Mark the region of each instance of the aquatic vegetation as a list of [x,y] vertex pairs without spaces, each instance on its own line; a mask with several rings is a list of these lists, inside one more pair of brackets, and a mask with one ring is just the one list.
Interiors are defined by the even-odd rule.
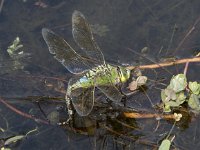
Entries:
[[188,83],[187,80],[186,76],[183,74],[179,74],[177,75],[172,77],[172,78],[169,85],[168,84],[167,88],[162,90],[161,93],[161,97],[162,101],[164,104],[164,112],[171,112],[171,108],[176,107],[180,107],[181,105],[182,104],[186,102],[191,109],[197,113],[199,113],[200,111],[200,100],[199,102],[200,94],[200,85],[197,81]]
[[142,76],[138,76],[136,80],[133,80],[130,84],[129,82],[129,86],[127,87],[130,91],[134,91],[138,89],[140,87],[146,84],[147,82],[147,77],[145,76],[140,75]]
[[16,37],[16,38],[13,42],[8,48],[7,51],[10,57],[14,59],[17,59],[21,54],[22,56],[23,52],[22,50],[18,50],[23,47],[23,45],[19,43],[21,42],[19,38],[20,37]]
[[1,53],[0,51],[0,58],[1,62],[0,63],[0,69],[1,67],[0,74],[2,74],[9,73],[13,71],[23,69],[24,67],[24,63],[23,65],[22,60],[24,57],[25,56],[23,50],[21,49],[23,46],[20,42],[20,41],[19,37],[16,37],[16,38],[8,48],[7,50],[8,54],[11,57],[9,58],[5,58]]
[[170,140],[166,139],[162,141],[161,145],[160,145],[158,150],[170,150],[171,142]]

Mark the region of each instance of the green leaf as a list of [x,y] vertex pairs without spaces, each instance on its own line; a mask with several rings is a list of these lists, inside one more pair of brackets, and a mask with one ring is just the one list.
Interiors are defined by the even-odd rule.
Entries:
[[180,92],[176,94],[177,97],[176,102],[180,105],[185,102],[186,98],[185,94],[183,93],[185,92]]
[[165,90],[163,88],[161,91],[161,98],[164,104],[166,102],[166,98],[167,96],[165,94]]
[[167,89],[169,88],[165,89],[165,95],[168,97],[166,99],[167,101],[172,100],[176,100],[177,97],[175,91],[171,89]]
[[173,90],[177,93],[184,90],[186,88],[187,84],[187,80],[185,75],[183,74],[179,74],[177,75],[172,77],[171,82],[170,80],[170,85],[166,88],[171,89]]
[[171,107],[179,107],[180,105],[178,102],[174,101],[170,101],[165,104],[168,105]]
[[171,89],[167,89],[169,88],[162,90],[161,93],[161,98],[164,103],[169,102],[171,100],[176,100],[177,97],[175,92]]
[[14,143],[18,141],[23,139],[25,136],[23,135],[19,135],[12,137],[6,140],[4,144],[4,145],[8,145],[12,143]]
[[167,113],[170,112],[171,112],[171,110],[170,105],[166,104],[165,103],[163,110],[163,111]]
[[21,44],[20,45],[20,41],[19,37],[15,37],[17,38],[13,41],[12,45],[9,46],[7,50],[8,53],[11,58],[14,58],[16,54],[17,55],[21,55],[23,52],[24,51],[20,51],[18,50],[24,46]]
[[166,139],[162,141],[161,145],[160,145],[158,150],[170,150],[171,142],[170,140]]
[[199,112],[200,110],[200,104],[199,97],[197,95],[193,94],[191,94],[189,100],[188,101],[188,105],[195,111]]
[[189,88],[193,94],[194,94],[198,95],[200,92],[200,83],[199,85],[196,81],[194,82],[189,82]]

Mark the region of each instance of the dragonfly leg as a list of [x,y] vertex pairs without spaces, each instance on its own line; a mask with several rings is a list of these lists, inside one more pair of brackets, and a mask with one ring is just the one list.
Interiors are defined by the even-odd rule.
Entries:
[[71,100],[67,95],[66,97],[67,111],[68,111],[69,119],[67,120],[71,120],[72,118],[73,113]]
[[66,94],[66,100],[68,115],[68,119],[65,121],[57,123],[59,126],[72,124],[72,117],[74,113],[72,107],[72,105],[70,97],[69,98]]

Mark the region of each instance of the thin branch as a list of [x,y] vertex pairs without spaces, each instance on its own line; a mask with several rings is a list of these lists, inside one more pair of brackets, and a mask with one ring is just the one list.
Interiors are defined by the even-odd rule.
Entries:
[[1,0],[0,7],[0,13],[1,13],[3,8],[4,2],[4,0]]
[[169,62],[165,62],[154,64],[147,65],[135,66],[130,66],[126,68],[132,70],[136,68],[143,69],[154,69],[164,67],[176,65],[181,64],[187,63],[188,61],[188,63],[191,62],[189,63],[194,62],[200,62],[200,57],[196,57],[192,58],[187,58],[173,61]]
[[2,103],[11,110],[18,114],[19,115],[20,115],[27,118],[34,120],[34,121],[46,124],[49,124],[49,122],[45,120],[37,118],[29,114],[23,112],[14,107],[5,101],[4,99],[0,98],[0,102]]
[[150,113],[146,113],[142,114],[143,113],[129,112],[125,112],[123,113],[126,118],[131,118],[140,119],[155,118],[170,119],[174,119],[175,120],[176,119],[174,115],[175,114],[158,114],[152,113],[154,114]]
[[188,61],[185,65],[184,72],[185,77],[186,76],[188,69],[189,63]]
[[199,16],[193,25],[189,30],[181,41],[176,49],[175,48],[174,55],[178,50],[181,46],[182,46],[185,41],[189,36],[191,34],[193,34],[191,33],[195,30],[196,26],[200,21],[200,17]]

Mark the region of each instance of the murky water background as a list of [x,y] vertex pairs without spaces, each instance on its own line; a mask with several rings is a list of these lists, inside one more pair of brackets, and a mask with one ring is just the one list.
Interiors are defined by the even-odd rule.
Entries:
[[[52,113],[59,118],[66,119],[67,114],[65,108],[65,102],[60,102],[56,100],[52,102],[48,100],[38,103],[42,98],[38,99],[39,96],[48,97],[64,98],[65,94],[60,92],[60,89],[66,89],[67,83],[61,83],[43,77],[56,77],[65,79],[67,81],[72,75],[57,61],[50,54],[41,34],[41,29],[44,27],[49,28],[66,39],[76,50],[77,48],[72,38],[71,29],[71,17],[74,10],[79,10],[85,15],[92,26],[97,41],[103,52],[107,62],[127,65],[144,64],[148,64],[152,63],[128,50],[130,48],[140,53],[144,46],[148,48],[147,56],[155,61],[158,61],[165,57],[174,56],[178,58],[191,57],[200,50],[200,2],[196,0],[191,1],[177,0],[160,1],[156,0],[147,1],[141,0],[109,0],[105,1],[93,0],[56,0],[25,0],[5,0],[0,15],[0,96],[10,104],[22,111],[38,118],[47,119]],[[156,129],[158,122],[154,119],[149,119],[123,120],[139,128],[134,130],[115,123],[111,120],[107,120],[107,124],[120,133],[125,133],[121,136],[108,131],[105,127],[96,126],[96,122],[86,118],[86,126],[93,126],[85,131],[91,135],[82,135],[83,132],[75,133],[67,128],[60,127],[56,125],[46,125],[19,115],[14,112],[0,102],[0,139],[5,139],[17,135],[24,135],[31,130],[37,129],[37,131],[31,133],[24,139],[14,144],[10,145],[12,149],[53,149],[140,149],[156,149],[156,147],[172,127],[173,122],[163,120],[159,122],[159,128]],[[186,120],[177,125],[172,132],[176,136],[172,148],[185,149],[199,149],[200,145],[199,138],[199,116],[195,118]],[[30,54],[28,58],[23,58],[24,69],[13,69],[13,64],[7,53],[7,48],[18,35],[23,45],[23,51]],[[157,74],[157,79],[164,79],[167,84],[172,75],[183,72],[184,65],[167,67],[171,74],[162,69],[143,71],[152,80]],[[147,97],[142,93],[128,97],[127,101],[127,105],[137,109],[153,111]],[[159,88],[166,88],[156,84],[153,88],[150,84],[146,92],[155,104],[161,101]],[[199,63],[190,64],[187,76],[189,80],[195,80],[199,81]],[[0,147],[3,142],[0,140]],[[85,127],[79,127],[80,130]]]

